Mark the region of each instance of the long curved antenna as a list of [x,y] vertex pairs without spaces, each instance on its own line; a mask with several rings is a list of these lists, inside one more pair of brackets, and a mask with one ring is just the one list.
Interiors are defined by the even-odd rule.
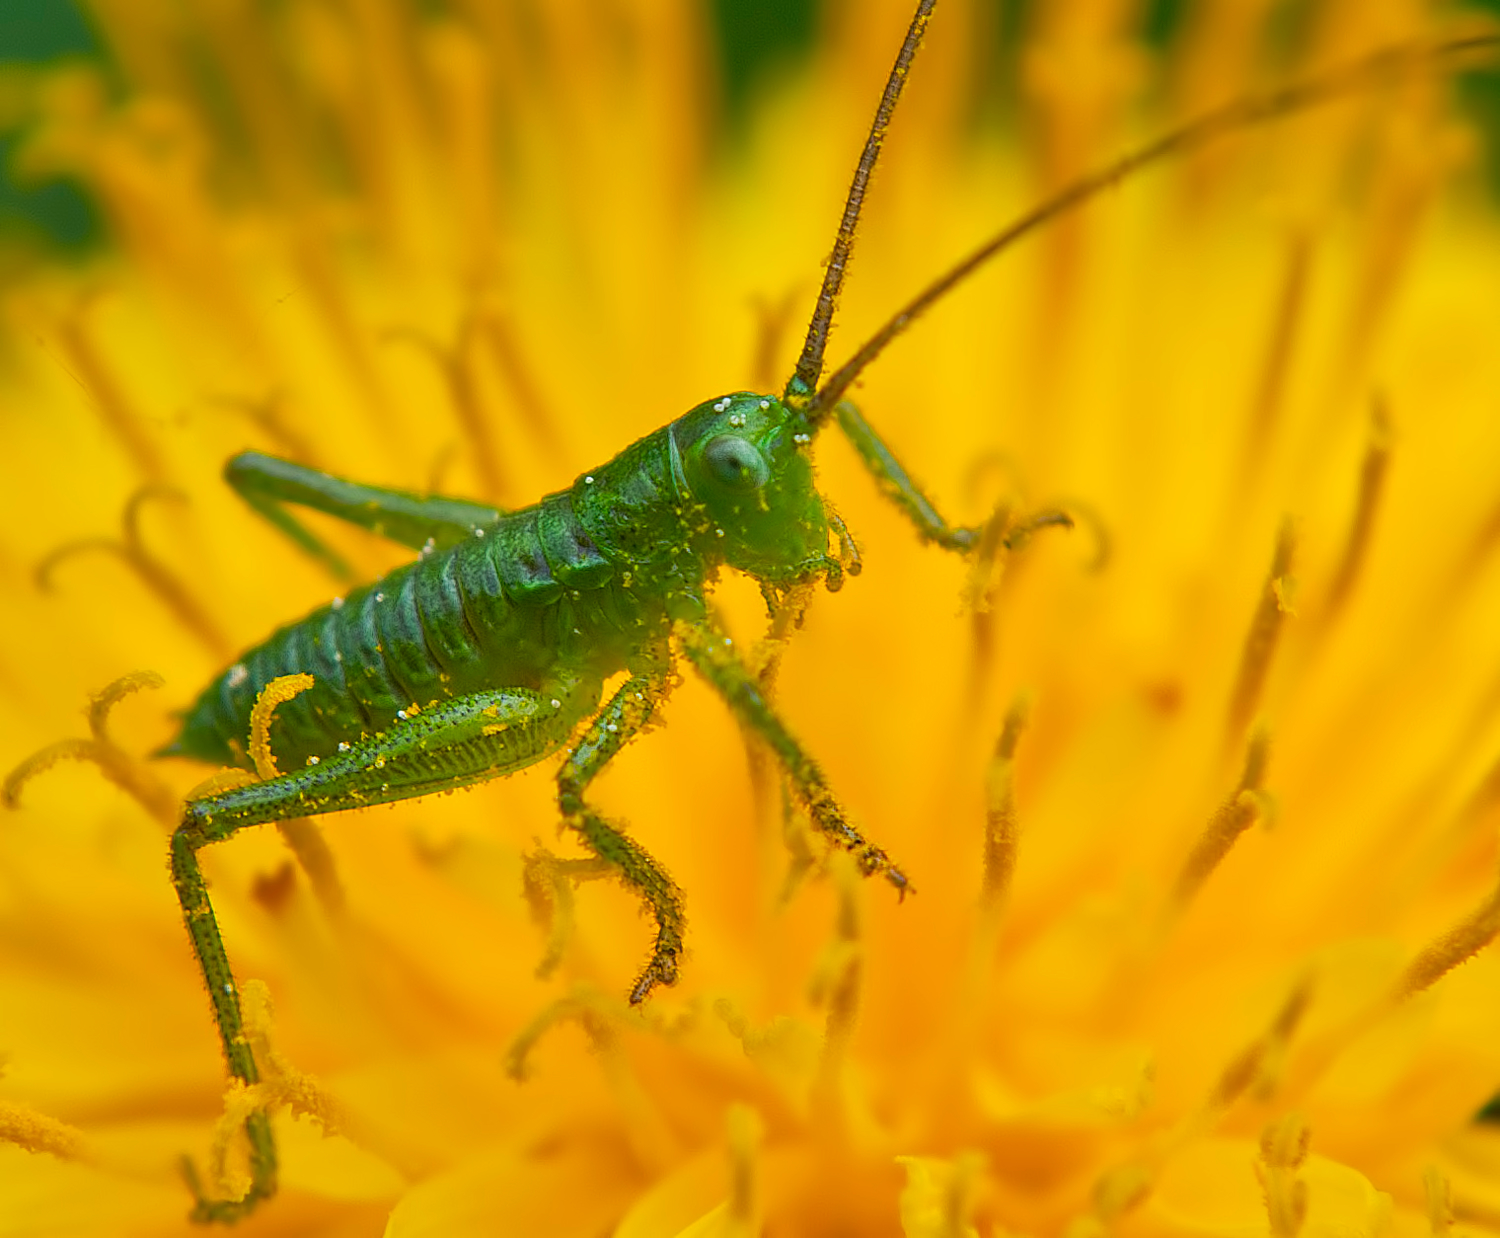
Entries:
[[827,420],[848,388],[870,363],[916,319],[1001,252],[1026,235],[1070,211],[1139,170],[1174,155],[1202,147],[1220,136],[1320,104],[1367,85],[1371,79],[1410,70],[1448,57],[1500,47],[1500,34],[1493,33],[1453,38],[1442,42],[1413,42],[1388,47],[1322,76],[1260,95],[1244,97],[1198,117],[1141,148],[1072,183],[1004,228],[912,298],[854,353],[853,357],[827,379],[807,406],[806,415],[815,427]]
[[881,151],[888,126],[905,85],[909,69],[938,0],[921,0],[915,13],[895,63],[891,71],[847,195],[835,243],[827,263],[817,302],[793,377],[788,382],[784,399],[804,401],[814,392],[821,377],[828,334],[845,275],[866,190]]

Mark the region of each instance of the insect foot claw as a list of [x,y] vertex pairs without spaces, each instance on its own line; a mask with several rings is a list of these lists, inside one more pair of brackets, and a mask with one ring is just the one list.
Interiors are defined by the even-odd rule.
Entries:
[[632,1006],[640,1005],[657,986],[669,987],[675,984],[678,977],[678,951],[674,949],[658,949],[632,988],[628,999]]

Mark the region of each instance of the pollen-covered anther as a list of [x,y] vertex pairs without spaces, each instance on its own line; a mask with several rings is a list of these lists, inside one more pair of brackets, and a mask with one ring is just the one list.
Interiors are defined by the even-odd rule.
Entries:
[[1307,1211],[1307,1185],[1298,1172],[1307,1154],[1309,1134],[1305,1119],[1294,1111],[1271,1122],[1262,1130],[1259,1155],[1254,1163],[1255,1172],[1261,1184],[1273,1238],[1296,1238],[1304,1223]]
[[1491,943],[1500,932],[1500,885],[1496,885],[1468,916],[1419,952],[1408,965],[1392,990],[1392,1000],[1399,1001],[1414,996],[1428,988],[1453,969],[1474,956]]
[[311,674],[299,673],[279,677],[270,681],[260,692],[252,709],[250,721],[250,754],[258,775],[263,781],[275,778],[280,772],[270,744],[270,728],[276,709],[281,705],[313,687],[315,680]]
[[730,1187],[725,1206],[725,1225],[721,1232],[728,1238],[753,1238],[761,1232],[760,1148],[764,1137],[764,1124],[757,1112],[748,1105],[736,1102],[729,1106],[726,1118]]
[[166,607],[183,627],[194,636],[215,659],[227,659],[232,649],[231,644],[205,607],[200,604],[181,577],[146,549],[140,530],[140,513],[147,500],[156,499],[182,503],[187,501],[181,492],[163,485],[151,484],[139,488],[127,501],[122,512],[119,540],[106,537],[91,537],[68,542],[55,548],[37,564],[33,574],[39,588],[50,592],[54,572],[58,565],[84,551],[102,551],[116,555]]
[[980,906],[985,918],[993,918],[999,911],[1007,894],[1015,871],[1019,839],[1019,826],[1014,798],[1014,770],[1016,749],[1030,713],[1030,699],[1022,695],[1008,710],[987,771],[986,780],[986,814]]
[[93,1160],[84,1132],[58,1120],[16,1103],[0,1101],[0,1142],[18,1147],[32,1153],[44,1153],[66,1160]]
[[1329,592],[1324,618],[1331,618],[1341,610],[1357,583],[1367,556],[1389,468],[1393,436],[1386,400],[1378,395],[1372,404],[1368,442],[1362,462],[1355,509],[1343,552]]
[[1183,864],[1174,887],[1169,909],[1179,911],[1192,901],[1210,875],[1226,857],[1239,837],[1254,824],[1271,816],[1272,802],[1262,786],[1269,756],[1269,734],[1263,725],[1253,732],[1248,744],[1242,774],[1233,792],[1213,814]]
[[21,791],[30,781],[64,760],[77,760],[92,763],[113,783],[137,801],[152,816],[170,828],[176,824],[176,798],[166,786],[151,774],[144,764],[115,744],[108,734],[108,716],[121,699],[144,688],[158,689],[162,684],[161,677],[152,671],[130,673],[114,681],[91,699],[87,713],[91,738],[68,738],[48,745],[26,758],[10,771],[0,788],[0,801],[9,809],[18,808]]

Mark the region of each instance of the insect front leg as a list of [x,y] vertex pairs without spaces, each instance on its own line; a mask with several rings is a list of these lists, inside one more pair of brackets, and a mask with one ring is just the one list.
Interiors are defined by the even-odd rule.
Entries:
[[730,708],[738,721],[765,742],[786,774],[794,798],[808,814],[815,829],[834,843],[854,855],[864,875],[881,874],[904,895],[911,887],[903,871],[892,862],[884,851],[863,837],[833,794],[820,767],[792,735],[768,699],[760,681],[733,652],[733,646],[721,630],[706,623],[699,625],[678,624],[677,632],[684,650],[694,665]]
[[[391,802],[465,786],[526,767],[564,746],[574,727],[595,708],[601,691],[598,681],[580,677],[561,681],[547,690],[497,689],[434,704],[318,763],[266,781],[187,801],[170,847],[170,869],[188,933],[206,984],[230,1076],[251,1088],[261,1077],[245,1033],[237,986],[223,943],[197,853],[206,845],[227,839],[249,826]],[[209,1199],[191,1172],[187,1175],[195,1196],[194,1221],[233,1223],[276,1191],[276,1152],[267,1110],[253,1110],[245,1124],[252,1182],[239,1199]]]
[[558,775],[558,800],[565,824],[577,832],[583,842],[596,856],[612,865],[652,912],[658,930],[650,958],[629,993],[631,1004],[641,1003],[655,987],[672,985],[677,977],[685,926],[682,892],[668,873],[644,848],[597,813],[584,799],[584,791],[619,751],[648,725],[667,690],[669,669],[664,660],[661,670],[634,675],[615,693],[574,746]]
[[225,480],[249,505],[306,552],[341,578],[349,578],[350,569],[341,557],[283,508],[286,503],[324,512],[416,550],[450,546],[473,534],[474,529],[492,524],[502,515],[498,509],[477,503],[356,483],[285,460],[255,452],[244,452],[228,461],[224,471]]
[[966,552],[979,544],[983,531],[983,526],[955,526],[945,519],[855,405],[849,401],[840,401],[834,410],[840,427],[881,489],[906,515],[922,539],[949,549]]

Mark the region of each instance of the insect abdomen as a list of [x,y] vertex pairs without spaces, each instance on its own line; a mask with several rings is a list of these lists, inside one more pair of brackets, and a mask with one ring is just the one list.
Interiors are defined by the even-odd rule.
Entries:
[[246,767],[250,712],[264,685],[279,677],[302,672],[313,674],[314,686],[278,708],[272,726],[272,751],[285,769],[334,752],[339,744],[385,728],[404,710],[485,687],[538,687],[563,657],[607,676],[622,663],[621,604],[613,595],[614,566],[578,523],[567,491],[504,517],[455,547],[426,556],[276,632],[221,675],[186,714],[181,736],[164,752]]

